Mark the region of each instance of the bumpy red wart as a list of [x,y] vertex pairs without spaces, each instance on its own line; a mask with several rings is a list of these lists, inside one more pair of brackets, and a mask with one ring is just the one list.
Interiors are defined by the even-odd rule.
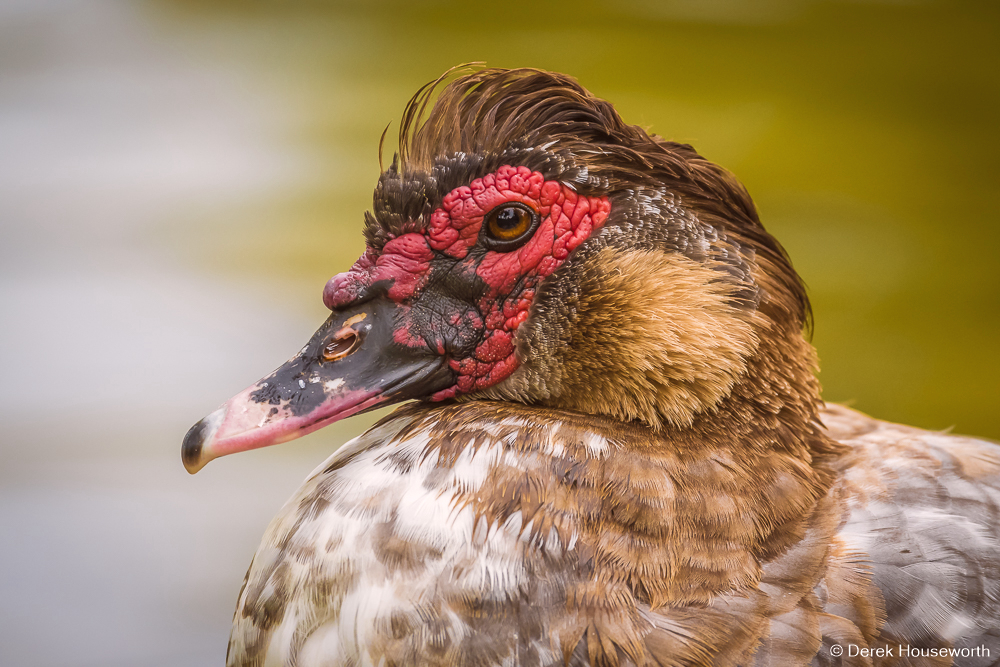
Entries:
[[[470,356],[448,360],[459,376],[455,385],[432,396],[433,401],[482,389],[502,381],[518,367],[513,339],[518,326],[527,319],[537,285],[556,270],[577,247],[604,224],[611,206],[607,197],[584,197],[558,181],[547,181],[542,174],[523,167],[504,166],[494,172],[450,192],[432,214],[425,232],[412,232],[390,239],[379,252],[369,248],[348,272],[333,277],[324,290],[324,303],[332,309],[344,308],[357,300],[372,283],[389,281],[388,297],[405,307],[420,295],[433,273],[435,257],[452,259],[447,270],[474,271],[487,287],[476,304],[479,311],[453,315],[449,325],[475,333],[479,341]],[[470,250],[477,244],[485,215],[498,206],[515,201],[533,209],[542,218],[538,229],[524,245],[508,252],[488,251],[483,256],[469,257]],[[439,353],[446,352],[438,336],[433,342],[408,321],[397,331],[396,342],[413,346],[425,346]]]

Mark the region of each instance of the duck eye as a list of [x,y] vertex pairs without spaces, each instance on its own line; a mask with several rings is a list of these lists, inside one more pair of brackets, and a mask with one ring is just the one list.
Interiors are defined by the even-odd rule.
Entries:
[[484,240],[486,246],[491,249],[501,251],[507,251],[515,249],[527,241],[535,230],[539,222],[539,216],[532,208],[520,203],[505,203],[495,208],[487,214],[484,220],[484,227],[485,231]]

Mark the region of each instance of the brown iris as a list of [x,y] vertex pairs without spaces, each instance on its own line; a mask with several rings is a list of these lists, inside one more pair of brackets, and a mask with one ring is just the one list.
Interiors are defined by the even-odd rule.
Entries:
[[509,202],[496,207],[487,214],[484,219],[484,242],[486,246],[494,250],[505,251],[513,250],[527,241],[535,230],[539,221],[539,216],[535,211],[526,205],[514,202]]
[[346,328],[340,330],[325,346],[323,350],[322,356],[325,361],[331,362],[339,360],[353,353],[359,347],[360,337],[353,329]]

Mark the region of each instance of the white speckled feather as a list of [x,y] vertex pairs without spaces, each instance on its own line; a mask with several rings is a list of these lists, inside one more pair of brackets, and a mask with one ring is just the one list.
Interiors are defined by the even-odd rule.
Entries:
[[[497,489],[484,488],[498,469],[529,469],[582,455],[597,463],[614,454],[614,445],[596,432],[582,437],[575,453],[567,452],[559,423],[543,427],[512,418],[463,425],[475,438],[445,461],[443,451],[429,446],[430,428],[403,414],[351,441],[316,469],[271,524],[248,573],[236,614],[229,655],[229,665],[317,666],[415,664],[561,664],[559,618],[566,604],[549,609],[549,616],[531,637],[519,637],[518,601],[537,599],[541,610],[560,594],[537,590],[539,580],[572,580],[572,572],[539,572],[540,562],[554,568],[562,554],[575,553],[578,534],[564,540],[554,525],[541,533],[519,510],[491,523],[477,503]],[[832,405],[824,414],[833,434],[851,447],[843,461],[842,475],[824,502],[836,523],[818,525],[787,553],[765,565],[756,597],[722,595],[699,616],[640,606],[637,610],[648,625],[647,648],[692,641],[685,634],[731,622],[738,628],[764,621],[769,629],[756,655],[757,664],[798,664],[798,654],[817,655],[837,641],[863,641],[880,610],[868,619],[852,613],[848,597],[881,596],[891,613],[881,632],[881,641],[967,645],[997,642],[1000,613],[1000,549],[995,518],[1000,497],[1000,454],[993,444],[886,424]],[[480,642],[468,608],[454,601],[478,600],[496,614],[494,634]],[[529,431],[538,444],[530,455],[514,446],[510,430]],[[801,579],[802,570],[822,564],[813,585]],[[586,664],[586,653],[575,652],[571,664]],[[826,615],[814,616],[816,605],[826,607]],[[532,659],[524,661],[526,642]]]

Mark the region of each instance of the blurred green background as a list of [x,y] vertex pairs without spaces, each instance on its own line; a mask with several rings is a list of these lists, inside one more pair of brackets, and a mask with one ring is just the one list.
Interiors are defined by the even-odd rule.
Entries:
[[418,86],[454,64],[476,60],[502,67],[531,66],[571,73],[595,94],[612,101],[626,119],[670,139],[692,143],[703,155],[735,172],[753,194],[766,226],[783,242],[811,290],[826,399],[851,404],[884,419],[1000,438],[1000,278],[1000,30],[1000,2],[950,2],[654,1],[536,3],[495,11],[460,2],[223,2],[209,1],[165,3],[164,12],[180,26],[197,26],[213,35],[207,47],[253,71],[301,113],[296,140],[325,154],[331,167],[313,185],[242,216],[240,238],[228,232],[213,240],[212,253],[224,248],[232,271],[269,271],[302,280],[312,304],[325,277],[348,266],[362,249],[358,228],[377,174],[377,138]]
[[418,87],[460,62],[564,71],[616,106],[625,118],[665,137],[690,143],[746,183],[768,228],[784,243],[811,290],[825,396],[889,420],[1000,439],[1000,202],[1000,2],[713,0],[464,4],[426,1],[0,0],[0,369],[0,662],[3,666],[221,665],[239,584],[266,524],[314,466],[378,415],[351,418],[294,443],[215,461],[192,479],[179,464],[180,439],[191,424],[295,353],[326,315],[319,296],[328,277],[347,268],[362,251],[361,221],[378,174],[378,138]]

